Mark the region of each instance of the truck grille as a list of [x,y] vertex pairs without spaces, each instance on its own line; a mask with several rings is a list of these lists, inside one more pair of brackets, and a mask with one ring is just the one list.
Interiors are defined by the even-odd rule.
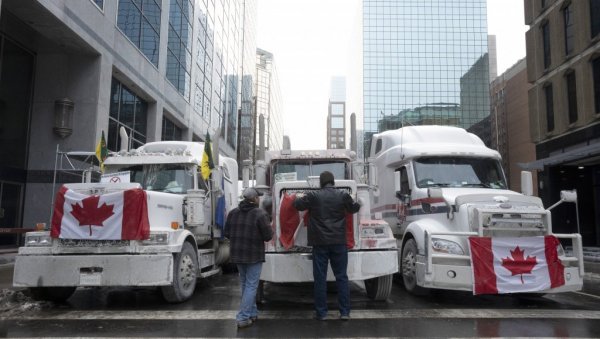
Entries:
[[69,247],[73,248],[80,247],[92,247],[96,248],[105,247],[118,247],[129,246],[129,240],[87,240],[65,239],[59,239],[59,245],[62,247]]
[[[312,191],[317,191],[321,189],[317,188],[285,188],[280,191],[280,194],[287,193],[287,194],[306,193]],[[341,191],[345,192],[352,195],[352,191],[350,187],[334,187],[337,189]]]

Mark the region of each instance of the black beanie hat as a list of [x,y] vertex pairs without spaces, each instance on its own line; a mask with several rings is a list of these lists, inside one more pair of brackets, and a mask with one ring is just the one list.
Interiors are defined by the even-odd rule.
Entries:
[[325,171],[320,174],[320,187],[324,187],[325,185],[329,183],[333,185],[335,184],[334,179],[334,177],[332,173],[328,171]]

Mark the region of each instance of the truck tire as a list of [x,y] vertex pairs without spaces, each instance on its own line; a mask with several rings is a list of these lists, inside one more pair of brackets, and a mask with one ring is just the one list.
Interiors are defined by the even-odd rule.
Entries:
[[70,298],[77,288],[74,286],[68,286],[66,287],[35,287],[29,288],[30,293],[34,300],[42,301],[63,302]]
[[189,299],[194,292],[198,275],[198,258],[197,253],[192,244],[186,241],[183,245],[180,253],[174,254],[173,281],[172,285],[164,286],[161,287],[162,294],[165,300],[170,303],[180,303]]
[[416,243],[414,239],[409,239],[402,248],[402,256],[401,265],[402,279],[405,289],[410,293],[416,295],[426,295],[428,292],[428,290],[424,288],[417,285],[416,261],[418,252]]
[[370,299],[378,301],[382,301],[387,300],[391,293],[393,279],[393,275],[386,275],[375,278],[365,280],[364,282],[367,295]]

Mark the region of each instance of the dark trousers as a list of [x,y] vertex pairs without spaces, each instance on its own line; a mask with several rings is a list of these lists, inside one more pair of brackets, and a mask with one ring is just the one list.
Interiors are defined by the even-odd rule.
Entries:
[[313,256],[314,297],[316,316],[322,318],[327,315],[327,275],[328,263],[330,263],[336,280],[337,292],[340,315],[350,315],[350,303],[348,281],[347,271],[348,259],[348,252],[345,244],[340,245],[325,245],[313,246],[312,250]]

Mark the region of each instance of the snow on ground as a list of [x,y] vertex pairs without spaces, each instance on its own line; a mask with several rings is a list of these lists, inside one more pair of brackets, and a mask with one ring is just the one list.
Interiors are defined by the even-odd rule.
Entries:
[[22,292],[24,291],[18,291],[7,289],[0,289],[0,318],[10,316],[38,311],[42,309],[51,307],[52,303],[44,301],[36,301]]

